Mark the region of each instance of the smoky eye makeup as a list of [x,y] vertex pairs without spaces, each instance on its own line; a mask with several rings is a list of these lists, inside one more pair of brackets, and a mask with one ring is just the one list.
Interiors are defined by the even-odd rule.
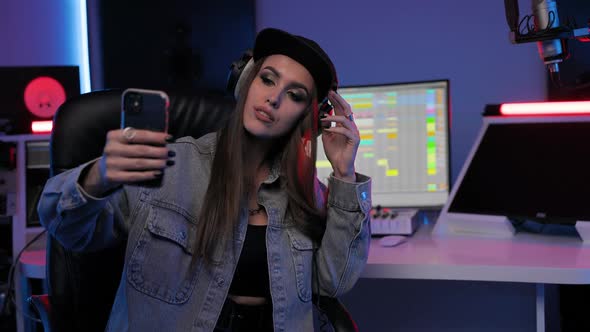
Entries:
[[[301,102],[310,101],[310,99],[307,87],[301,83],[294,81],[288,84],[286,88],[287,89],[287,93],[292,100],[298,103]],[[259,76],[263,83],[268,86],[277,84],[277,80],[279,80],[281,76],[275,68],[269,66],[264,68],[260,71]]]
[[267,68],[263,68],[259,73],[259,74],[261,77],[265,77],[269,79],[274,79],[272,80],[278,79],[276,78],[281,76],[274,69],[270,67],[265,67]]
[[307,99],[306,94],[301,92],[293,91],[289,91],[288,93],[292,100],[299,103],[301,102],[305,102]]
[[293,100],[297,102],[307,103],[307,104],[311,103],[311,98],[310,94],[305,90],[307,89],[297,89],[292,92],[293,96]]
[[307,88],[302,84],[297,82],[293,82],[289,84],[289,91],[291,91],[293,95],[293,97],[298,99],[298,101],[310,101],[310,95]]
[[271,83],[269,82],[275,83],[279,77],[274,70],[272,70],[269,68],[263,68],[259,73],[258,75],[261,80],[265,83]]
[[259,77],[263,83],[263,84],[267,85],[271,85],[274,84],[274,81],[267,75],[263,73],[262,72],[259,76]]

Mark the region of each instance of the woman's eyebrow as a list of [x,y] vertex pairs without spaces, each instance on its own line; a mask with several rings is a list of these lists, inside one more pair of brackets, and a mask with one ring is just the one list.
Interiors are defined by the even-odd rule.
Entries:
[[[288,86],[291,87],[303,89],[309,96],[309,92],[306,86],[299,82],[294,81],[290,82]],[[270,66],[267,66],[262,69],[264,70],[268,70],[272,72],[273,74],[279,78],[281,77],[281,75],[274,67]]]

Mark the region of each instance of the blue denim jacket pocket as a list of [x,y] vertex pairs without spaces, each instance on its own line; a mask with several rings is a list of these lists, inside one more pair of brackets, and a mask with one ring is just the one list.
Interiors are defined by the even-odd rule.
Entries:
[[308,303],[312,297],[312,287],[311,283],[312,277],[312,261],[314,248],[311,239],[293,228],[288,228],[287,232],[291,241],[291,250],[293,261],[298,293],[301,300]]
[[145,294],[172,304],[181,304],[188,300],[194,288],[201,263],[201,260],[194,257],[193,252],[196,225],[180,213],[169,207],[150,205],[147,220],[129,260],[127,268],[127,280],[137,290]]

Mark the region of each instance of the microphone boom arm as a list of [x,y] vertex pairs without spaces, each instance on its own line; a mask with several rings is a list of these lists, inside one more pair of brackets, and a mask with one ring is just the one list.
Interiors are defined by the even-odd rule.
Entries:
[[574,39],[583,42],[590,42],[590,25],[580,28],[573,28],[562,26],[548,29],[544,29],[541,31],[529,31],[523,35],[519,30],[520,26],[519,20],[520,18],[518,0],[504,0],[506,19],[510,29],[510,39],[513,44],[527,43],[532,42],[537,42],[556,39],[566,40],[567,39]]
[[575,39],[582,42],[590,42],[590,27],[573,29],[564,27],[557,28],[553,28],[540,32],[533,32],[525,34],[521,34],[517,31],[510,31],[510,39],[512,43],[516,44],[534,42],[557,39]]

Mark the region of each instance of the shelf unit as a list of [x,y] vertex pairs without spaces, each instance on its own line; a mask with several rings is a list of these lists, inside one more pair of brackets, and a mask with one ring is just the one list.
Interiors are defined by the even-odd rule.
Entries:
[[[29,170],[47,170],[47,175],[49,170],[49,150],[50,134],[33,134],[29,135],[14,135],[0,136],[0,141],[17,145],[16,146],[16,209],[12,218],[12,249],[13,261],[25,245],[33,238],[45,229],[40,226],[29,227],[27,217],[29,208],[27,205],[27,174]],[[45,249],[45,245],[44,241],[39,241],[32,246],[32,249]],[[31,148],[26,148],[28,144]]]

